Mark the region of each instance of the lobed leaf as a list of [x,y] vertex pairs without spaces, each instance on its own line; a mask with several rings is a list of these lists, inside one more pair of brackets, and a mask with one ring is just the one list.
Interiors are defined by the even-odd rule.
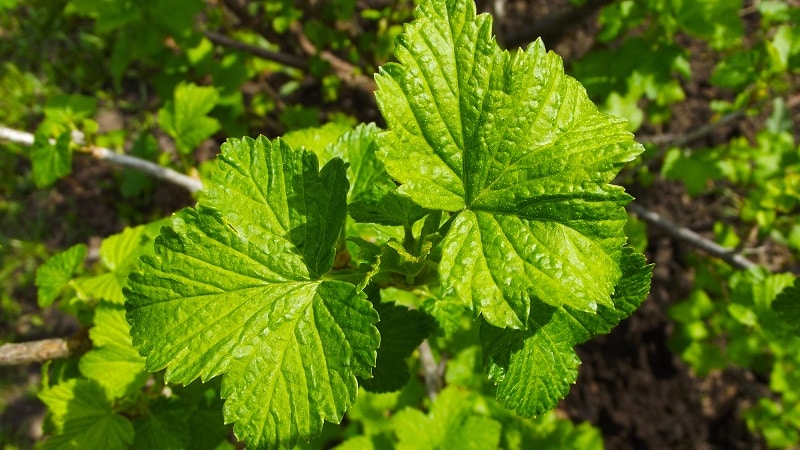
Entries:
[[564,74],[560,57],[546,51],[540,40],[513,55],[500,50],[491,37],[491,18],[487,15],[476,15],[472,0],[429,0],[417,7],[417,17],[398,39],[395,52],[399,63],[385,64],[376,78],[378,103],[390,129],[379,138],[380,157],[392,177],[402,183],[399,192],[425,208],[449,211],[457,215],[444,241],[440,271],[442,284],[481,313],[489,323],[501,327],[525,328],[533,297],[555,307],[566,305],[578,310],[593,311],[600,305],[610,306],[613,289],[620,277],[619,258],[626,239],[623,229],[626,218],[624,205],[631,200],[622,188],[609,184],[623,164],[643,151],[626,130],[624,121],[598,112],[579,83]]
[[56,182],[58,179],[71,173],[72,155],[72,149],[70,148],[71,136],[70,131],[64,131],[51,143],[46,134],[40,133],[36,133],[34,144],[30,151],[30,155],[32,166],[32,175],[36,186],[40,188],[49,186]]
[[577,310],[568,306],[556,307],[540,304],[533,310],[526,330],[505,330],[486,323],[480,329],[480,337],[484,358],[484,364],[491,379],[498,385],[497,399],[504,407],[515,410],[520,415],[530,417],[542,414],[554,408],[569,390],[569,386],[575,382],[580,361],[572,348],[598,334],[607,333],[623,319],[630,315],[645,299],[649,290],[652,266],[647,265],[644,256],[626,248],[622,261],[623,275],[613,294],[611,307],[599,306],[596,314]]
[[399,441],[395,448],[405,450],[440,449],[444,448],[486,450],[499,448],[502,425],[491,418],[474,414],[475,396],[466,394],[453,387],[448,387],[440,392],[434,402],[428,415],[417,409],[407,408],[399,411],[392,418],[392,427]]
[[127,418],[113,412],[111,402],[107,399],[102,387],[92,380],[80,379],[72,379],[41,391],[38,396],[47,406],[57,432],[45,442],[45,448],[102,448],[110,450],[129,448],[133,442],[134,436],[133,426]]
[[88,249],[85,244],[77,244],[66,250],[58,253],[49,258],[43,265],[39,267],[36,273],[35,283],[37,288],[38,300],[39,307],[46,307],[52,304],[61,292],[63,288],[67,286],[73,275],[83,263]]
[[95,310],[94,321],[94,326],[90,331],[90,336],[94,348],[80,358],[79,369],[84,376],[95,381],[105,389],[109,398],[118,398],[143,386],[148,377],[148,373],[144,371],[144,360],[132,345],[130,334],[130,326],[125,320],[125,311],[122,305],[105,302],[101,302]]
[[262,138],[227,141],[218,159],[219,169],[210,176],[204,197],[196,208],[179,211],[157,240],[155,256],[142,258],[142,271],[131,273],[126,303],[134,344],[147,359],[148,370],[166,369],[165,380],[186,383],[199,377],[204,380],[223,374],[222,396],[227,399],[223,410],[227,422],[235,422],[235,434],[254,448],[288,447],[321,431],[323,420],[339,422],[346,408],[354,401],[357,389],[356,377],[369,378],[380,338],[375,325],[379,317],[364,294],[348,283],[319,279],[331,268],[336,243],[345,218],[347,185],[344,162],[335,158],[319,171],[314,153],[289,148],[285,143]]
[[167,102],[165,106],[159,110],[158,119],[159,124],[165,132],[175,139],[177,147],[180,153],[187,153],[194,150],[201,142],[209,137],[220,129],[220,124],[216,119],[207,116],[217,103],[219,96],[214,87],[202,87],[191,84],[182,83],[176,87],[173,100]]

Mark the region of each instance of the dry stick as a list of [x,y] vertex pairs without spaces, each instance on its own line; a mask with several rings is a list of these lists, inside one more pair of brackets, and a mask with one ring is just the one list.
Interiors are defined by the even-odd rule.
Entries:
[[707,124],[695,130],[685,134],[675,135],[670,133],[661,135],[649,136],[641,136],[638,140],[661,146],[670,147],[682,147],[690,142],[705,136],[709,134],[717,128],[732,121],[744,116],[744,112],[740,110],[723,115],[719,120]]
[[373,79],[362,74],[357,73],[357,68],[353,65],[343,60],[331,52],[326,50],[318,52],[316,48],[313,44],[305,35],[299,25],[295,23],[290,28],[300,44],[301,48],[310,56],[317,55],[323,60],[329,63],[331,67],[339,78],[347,85],[372,94],[376,89],[376,85]]
[[426,392],[428,396],[431,400],[435,400],[438,394],[442,390],[444,383],[444,370],[446,365],[446,361],[444,357],[437,364],[428,340],[426,338],[419,346],[420,359],[423,369]]
[[687,228],[680,226],[656,213],[638,205],[631,203],[626,207],[629,211],[634,213],[644,220],[660,228],[673,237],[688,243],[708,253],[721,259],[736,268],[745,270],[758,266],[748,259],[728,248],[722,246],[702,236]]
[[84,353],[91,347],[91,343],[86,332],[81,332],[70,338],[57,338],[47,339],[22,343],[12,343],[0,345],[0,366],[20,365],[57,359],[64,359]]
[[223,46],[246,52],[263,59],[277,62],[286,66],[303,70],[308,69],[308,63],[304,58],[300,58],[293,55],[270,50],[248,44],[242,42],[224,35],[215,32],[207,31],[204,35],[213,43]]
[[[199,180],[180,173],[174,170],[143,159],[123,154],[119,154],[110,149],[93,146],[86,147],[96,159],[108,161],[125,167],[129,167],[155,177],[177,185],[193,193],[202,189],[202,182]],[[34,136],[29,133],[8,128],[0,125],[0,139],[4,139],[9,141],[29,146],[33,144],[34,140]],[[74,132],[72,138],[77,145],[84,145],[83,135],[78,132]]]

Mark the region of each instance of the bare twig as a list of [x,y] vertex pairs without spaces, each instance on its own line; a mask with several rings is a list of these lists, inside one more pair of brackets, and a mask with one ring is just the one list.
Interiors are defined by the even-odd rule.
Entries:
[[355,66],[343,60],[331,52],[326,50],[318,52],[316,48],[313,44],[303,33],[301,27],[297,24],[293,24],[290,28],[300,44],[301,48],[310,56],[318,54],[320,58],[329,63],[334,72],[342,81],[345,85],[371,93],[377,89],[373,79],[362,74],[359,74]]
[[214,32],[208,31],[204,34],[209,40],[215,44],[243,51],[264,59],[280,63],[286,66],[304,70],[308,68],[308,62],[303,58],[288,54],[270,50],[248,44],[242,42],[224,35]]
[[643,220],[660,228],[672,237],[685,242],[703,251],[721,259],[736,268],[746,270],[757,266],[756,264],[741,255],[736,253],[731,249],[724,247],[702,236],[687,228],[680,226],[656,213],[631,202],[627,208],[630,212],[634,213]]
[[[177,185],[191,192],[202,190],[202,182],[198,179],[187,176],[172,169],[163,167],[150,161],[128,155],[120,154],[106,148],[91,146],[85,148],[97,159],[111,162],[125,167],[129,167],[155,177]],[[0,138],[17,143],[30,146],[34,141],[34,136],[29,133],[0,126]],[[72,137],[74,142],[79,145],[85,145],[83,135],[78,132],[74,132]]]
[[47,339],[22,343],[12,343],[0,345],[0,366],[20,365],[46,361],[56,359],[62,359],[79,355],[87,351],[91,347],[91,343],[86,332],[81,332],[70,338],[57,338]]
[[444,372],[446,365],[446,359],[443,357],[437,364],[428,340],[426,338],[419,346],[420,359],[423,369],[426,391],[428,396],[431,400],[435,400],[438,394],[442,389],[444,385]]
[[654,144],[664,147],[681,147],[693,141],[703,137],[709,134],[719,127],[739,118],[744,116],[744,111],[739,110],[724,115],[716,121],[707,124],[700,127],[695,130],[685,134],[675,134],[669,133],[660,135],[646,136],[640,136],[637,140]]

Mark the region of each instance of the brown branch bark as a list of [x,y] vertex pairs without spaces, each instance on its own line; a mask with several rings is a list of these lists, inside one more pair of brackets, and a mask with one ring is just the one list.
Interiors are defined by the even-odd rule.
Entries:
[[0,366],[20,365],[41,362],[56,359],[63,359],[82,354],[91,349],[91,343],[85,330],[69,338],[55,338],[19,343],[12,343],[0,345]]
[[739,269],[746,270],[757,266],[758,265],[733,250],[722,246],[706,238],[687,228],[681,226],[671,221],[652,211],[646,209],[636,204],[632,203],[627,206],[628,211],[634,213],[641,219],[661,229],[674,238],[687,243],[711,255],[721,259],[733,267]]
[[329,63],[334,72],[342,81],[347,86],[367,92],[371,94],[377,89],[374,80],[370,77],[358,73],[358,69],[353,65],[343,60],[328,50],[318,51],[311,41],[304,35],[300,26],[295,23],[290,29],[295,36],[304,52],[310,56],[319,55],[320,58]]
[[444,388],[444,373],[446,365],[446,359],[443,357],[437,364],[428,340],[426,339],[419,345],[419,353],[424,375],[425,386],[427,395],[431,400],[435,400],[439,392]]
[[279,63],[289,67],[296,68],[304,70],[308,69],[308,60],[292,55],[266,49],[241,42],[229,37],[215,32],[208,31],[204,34],[212,43],[246,52],[261,58]]

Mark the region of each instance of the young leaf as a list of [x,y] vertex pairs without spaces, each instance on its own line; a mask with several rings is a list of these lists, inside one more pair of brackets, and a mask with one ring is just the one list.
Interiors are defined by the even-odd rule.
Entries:
[[221,394],[227,400],[223,411],[227,422],[235,422],[235,434],[254,448],[288,447],[321,431],[323,420],[339,422],[346,408],[356,399],[357,377],[369,378],[380,339],[375,325],[379,317],[364,294],[348,283],[319,279],[331,268],[336,242],[345,218],[347,185],[344,162],[335,158],[318,172],[317,157],[305,150],[292,150],[284,142],[259,139],[230,140],[222,146],[218,170],[210,175],[205,195],[196,208],[180,210],[156,241],[156,255],[142,258],[142,270],[131,274],[126,292],[128,313],[134,344],[147,359],[148,370],[166,369],[165,380],[183,383],[224,374]]
[[159,124],[165,132],[175,139],[179,152],[184,154],[194,150],[200,143],[220,129],[220,124],[216,119],[206,116],[216,105],[219,95],[213,87],[200,87],[193,84],[182,83],[175,88],[174,100],[168,101],[164,107],[159,110],[158,119]]
[[106,397],[102,387],[92,380],[80,379],[73,379],[45,389],[38,396],[47,406],[57,433],[46,441],[45,448],[79,448],[128,449],[133,442],[134,430],[130,421],[124,417],[113,412],[111,403]]
[[525,328],[533,296],[555,307],[566,305],[578,310],[593,311],[600,305],[611,305],[610,295],[621,274],[619,266],[626,216],[623,206],[631,200],[622,188],[609,184],[624,163],[631,160],[643,150],[625,129],[624,121],[598,112],[579,83],[564,74],[561,59],[537,41],[514,55],[501,51],[491,37],[491,17],[476,14],[472,0],[428,0],[419,5],[415,19],[397,41],[396,54],[399,63],[384,65],[376,78],[378,103],[390,129],[379,139],[380,156],[391,176],[403,184],[398,190],[423,207],[458,213],[443,244],[440,272],[442,284],[480,312],[491,325]]
[[598,334],[607,333],[623,319],[630,315],[645,299],[649,291],[652,266],[647,265],[644,257],[626,247],[622,260],[623,276],[614,291],[611,307],[599,306],[596,314],[577,310],[566,306],[556,308],[541,304],[534,308],[526,330],[507,330],[484,324],[481,328],[480,337],[486,368],[490,378],[498,385],[497,400],[506,408],[515,410],[521,416],[530,417],[542,414],[556,407],[559,400],[563,398],[577,378],[577,369],[580,361],[572,348]]
[[58,296],[61,291],[69,282],[76,271],[82,264],[86,256],[87,248],[85,244],[78,244],[65,251],[56,254],[51,257],[41,266],[37,270],[35,281],[38,291],[38,303],[40,307],[45,307],[50,305]]
[[796,279],[793,285],[785,287],[776,297],[772,303],[772,307],[780,318],[794,330],[800,333],[800,279]]
[[63,131],[52,144],[46,134],[36,133],[34,144],[31,150],[30,156],[32,164],[32,176],[37,187],[46,187],[51,185],[60,178],[67,175],[71,172],[72,152],[70,148],[71,134],[69,131]]
[[397,187],[376,154],[375,140],[380,130],[373,124],[364,124],[335,136],[342,127],[329,124],[324,127],[297,131],[290,134],[291,140],[314,150],[321,161],[325,162],[334,157],[339,157],[348,163],[348,178],[352,184],[348,196],[348,212],[357,222],[372,223],[391,226],[410,225],[425,215],[427,211],[397,192]]
[[125,229],[120,233],[105,238],[101,245],[99,254],[103,266],[107,271],[97,275],[76,279],[76,286],[81,296],[96,299],[101,299],[120,304],[124,303],[125,299],[122,293],[128,275],[134,267],[141,255],[152,253],[152,243],[160,227],[164,224],[164,219],[144,225]]
[[383,225],[410,225],[425,215],[428,211],[413,202],[409,198],[398,193],[397,187],[376,154],[375,140],[379,130],[374,124],[360,126],[340,138],[333,146],[333,152],[342,153],[341,157],[350,164],[348,175],[353,184],[348,197],[348,209],[351,217],[358,222],[376,223]]
[[109,398],[118,398],[141,387],[147,381],[148,373],[144,371],[144,359],[138,353],[131,343],[130,326],[125,320],[125,311],[123,305],[101,302],[95,311],[94,321],[95,325],[90,331],[90,335],[94,348],[80,358],[79,365],[80,371],[85,377],[95,380],[106,390]]
[[448,448],[459,449],[489,450],[498,448],[501,430],[501,424],[489,418],[472,413],[475,403],[475,396],[466,394],[453,387],[449,387],[440,392],[427,416],[417,409],[407,408],[400,411],[393,416],[392,425],[399,442],[395,448],[405,450],[444,449]]

